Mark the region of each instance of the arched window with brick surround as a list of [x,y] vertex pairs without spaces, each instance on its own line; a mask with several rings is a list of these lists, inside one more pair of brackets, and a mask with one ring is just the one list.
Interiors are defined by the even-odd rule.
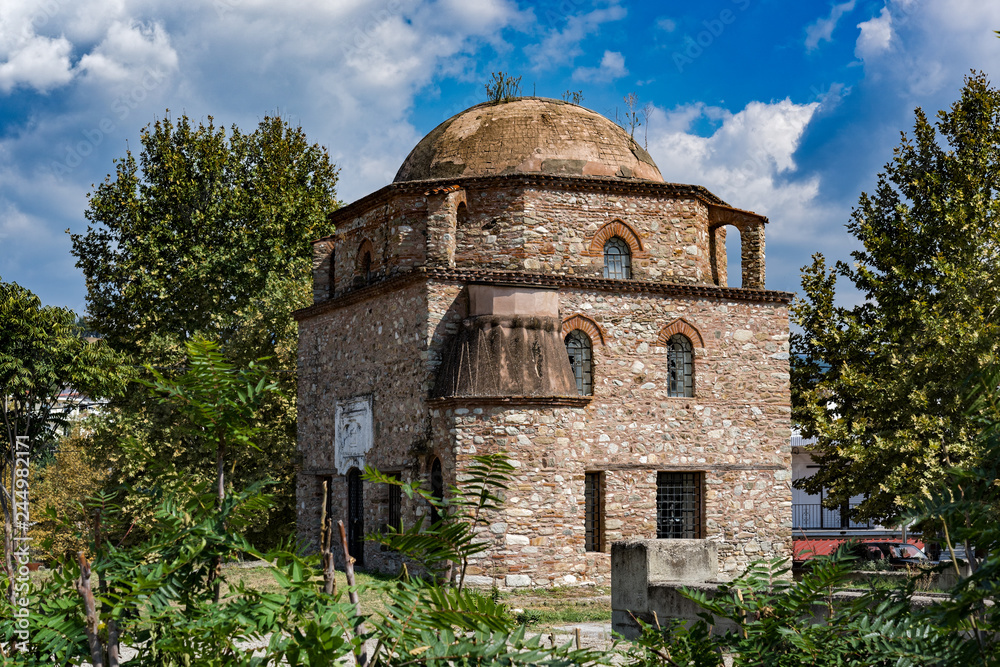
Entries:
[[370,241],[366,239],[361,244],[357,252],[355,263],[355,269],[353,281],[356,286],[361,286],[370,283],[373,277],[373,247]]
[[586,333],[579,329],[575,329],[564,338],[570,363],[576,382],[578,394],[586,396],[593,395],[593,354],[592,341]]
[[672,397],[694,397],[694,358],[692,342],[687,336],[678,333],[671,336],[667,342],[668,362],[668,395]]
[[603,274],[604,278],[632,280],[634,275],[635,260],[639,258],[648,258],[649,254],[644,248],[642,240],[637,232],[628,224],[620,219],[616,219],[606,224],[597,230],[591,238],[589,246],[584,255],[590,257],[603,257]]
[[604,244],[604,277],[609,279],[630,280],[632,276],[631,257],[631,250],[627,242],[619,236],[613,236]]

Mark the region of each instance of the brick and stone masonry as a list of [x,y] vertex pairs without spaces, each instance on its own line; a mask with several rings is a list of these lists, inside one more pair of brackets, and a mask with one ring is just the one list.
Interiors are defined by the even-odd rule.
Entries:
[[[470,455],[507,451],[516,469],[502,512],[480,531],[491,546],[470,568],[472,582],[516,587],[608,581],[612,541],[657,537],[657,477],[662,472],[698,472],[700,535],[718,544],[721,578],[730,578],[753,559],[791,554],[790,424],[787,309],[791,294],[764,290],[764,217],[731,207],[701,187],[664,183],[650,158],[616,125],[579,106],[529,97],[499,105],[479,105],[445,122],[418,145],[392,184],[334,213],[337,233],[314,244],[314,305],[297,312],[300,330],[298,415],[301,463],[297,485],[299,539],[314,545],[318,540],[322,481],[329,480],[331,514],[367,534],[382,529],[390,514],[388,489],[361,483],[360,503],[350,504],[346,472],[367,464],[410,480],[428,480],[433,460],[439,460],[446,485],[456,483]],[[562,339],[578,328],[592,343],[593,395],[578,394]],[[679,332],[693,347],[693,396],[671,396],[668,339]],[[600,473],[599,543],[587,550],[585,488],[588,473]],[[604,278],[604,244],[616,237],[630,250],[631,278]],[[740,229],[743,286],[727,287],[726,227]],[[366,568],[398,569],[398,558],[368,541],[360,558]],[[429,508],[403,498],[399,513],[408,526]]]

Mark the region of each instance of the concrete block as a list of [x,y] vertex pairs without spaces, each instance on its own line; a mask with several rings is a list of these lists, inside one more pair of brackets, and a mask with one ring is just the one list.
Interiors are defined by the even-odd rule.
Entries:
[[706,540],[661,539],[657,540],[636,540],[616,542],[612,545],[611,569],[612,581],[612,608],[645,612],[648,608],[648,585],[652,582],[703,582],[715,580],[718,575],[718,547],[716,543]]

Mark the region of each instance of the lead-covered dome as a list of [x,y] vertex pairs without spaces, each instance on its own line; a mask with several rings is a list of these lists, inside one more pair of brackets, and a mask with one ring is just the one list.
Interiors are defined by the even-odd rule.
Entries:
[[663,183],[663,178],[649,154],[620,127],[600,114],[575,104],[553,99],[530,97],[498,103],[484,103],[470,108],[443,122],[421,140],[406,159],[395,177],[394,182],[518,173],[540,173],[556,175],[608,177],[626,180],[641,179]]

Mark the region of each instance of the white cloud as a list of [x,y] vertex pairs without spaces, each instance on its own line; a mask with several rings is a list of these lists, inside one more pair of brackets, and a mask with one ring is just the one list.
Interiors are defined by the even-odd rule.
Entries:
[[540,43],[526,47],[525,51],[531,60],[534,70],[545,70],[572,63],[575,58],[583,54],[583,50],[580,45],[585,38],[598,31],[603,24],[620,20],[626,16],[626,9],[616,4],[595,10],[588,13],[568,16],[565,25],[561,30],[554,28],[550,30]]
[[625,67],[625,60],[623,55],[619,52],[615,52],[606,50],[603,55],[600,65],[592,68],[584,67],[577,68],[573,73],[572,77],[574,81],[595,82],[608,82],[627,75],[628,71]]
[[[721,108],[702,105],[686,105],[667,111],[656,109],[650,120],[649,151],[667,181],[704,185],[734,206],[771,216],[771,233],[779,233],[785,241],[795,238],[809,238],[812,232],[810,222],[817,218],[812,214],[821,185],[817,176],[800,177],[794,157],[806,128],[819,107],[819,103],[796,104],[786,99],[774,103],[752,102],[735,114]],[[702,118],[719,122],[717,129],[709,136],[700,136],[691,130]]]
[[176,70],[178,63],[178,55],[171,46],[169,38],[163,26],[158,23],[144,25],[133,21],[128,23],[115,21],[108,28],[105,38],[92,51],[81,58],[78,67],[83,72],[100,84],[112,84],[129,83],[142,76],[143,72],[151,69],[160,72]]
[[818,19],[818,20],[806,27],[806,36],[805,45],[808,52],[816,49],[821,41],[831,42],[833,31],[842,16],[854,9],[856,0],[848,0],[850,1],[834,5],[828,17]]
[[855,54],[858,58],[866,61],[888,50],[892,42],[893,37],[892,16],[889,9],[886,5],[881,11],[880,15],[857,25],[861,32],[856,41]]
[[44,92],[71,81],[72,75],[70,62],[71,44],[64,38],[50,38],[36,35],[32,35],[20,41],[20,45],[5,52],[6,60],[0,64],[0,90],[7,93],[20,84]]
[[666,32],[673,32],[677,26],[676,21],[668,17],[662,17],[657,19],[655,24],[657,28]]

